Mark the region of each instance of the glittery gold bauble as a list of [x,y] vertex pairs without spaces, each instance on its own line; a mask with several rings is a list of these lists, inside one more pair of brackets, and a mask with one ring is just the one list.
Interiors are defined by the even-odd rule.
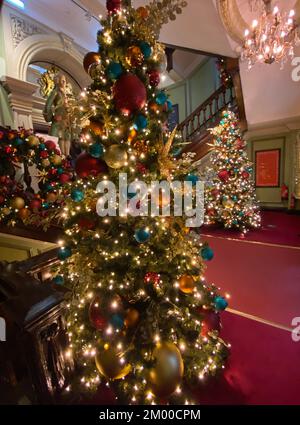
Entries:
[[181,381],[184,371],[184,366],[181,354],[176,345],[170,342],[160,342],[154,350],[153,354],[153,358],[155,362],[155,366],[150,370],[148,379],[152,392],[159,397],[168,397],[174,392]]
[[49,159],[43,159],[41,162],[43,167],[45,167],[45,168],[50,166],[50,162]]
[[61,156],[57,155],[54,155],[50,157],[50,161],[55,165],[59,165],[62,163],[62,159]]
[[19,210],[23,208],[24,208],[25,204],[25,202],[23,198],[19,197],[16,197],[11,200],[10,205],[13,209],[19,209]]
[[101,59],[99,54],[96,52],[90,52],[86,54],[83,61],[83,66],[86,72],[89,73],[89,69],[92,64],[99,63]]
[[195,287],[195,282],[192,276],[186,275],[182,275],[179,280],[179,287],[182,292],[187,294],[192,293]]
[[27,208],[23,208],[19,210],[18,215],[22,220],[23,220],[27,219],[30,215],[31,213],[29,209]]
[[138,7],[136,11],[139,17],[141,17],[143,19],[147,19],[149,15],[149,10],[144,7]]
[[148,147],[146,141],[142,140],[139,140],[135,142],[134,141],[133,145],[132,145],[136,152],[136,153],[140,154],[144,153],[144,154],[148,152]]
[[11,213],[11,209],[6,207],[2,209],[1,212],[2,213],[6,216],[10,214]]
[[144,58],[143,53],[142,55],[141,49],[137,46],[132,46],[127,49],[126,60],[127,64],[132,67],[137,67],[142,65]]
[[105,344],[104,348],[100,349],[97,353],[95,357],[95,362],[98,370],[102,375],[108,379],[113,380],[121,379],[127,375],[131,370],[131,365],[122,363],[122,353],[115,348],[110,346],[109,344]]
[[57,194],[53,192],[51,192],[47,194],[46,198],[47,202],[51,203],[55,202],[57,198]]
[[230,209],[233,208],[234,204],[234,201],[233,201],[229,199],[228,200],[224,200],[222,203],[223,205],[226,209]]
[[127,328],[131,328],[135,326],[137,323],[139,319],[139,313],[136,309],[131,307],[126,310],[126,315],[124,323]]
[[124,149],[124,148],[116,144],[109,146],[106,150],[104,155],[104,159],[107,165],[112,168],[116,169],[120,168],[124,166],[126,162],[128,157],[127,153]]
[[27,140],[27,142],[30,147],[34,147],[39,145],[40,143],[39,138],[37,136],[31,135],[30,135]]

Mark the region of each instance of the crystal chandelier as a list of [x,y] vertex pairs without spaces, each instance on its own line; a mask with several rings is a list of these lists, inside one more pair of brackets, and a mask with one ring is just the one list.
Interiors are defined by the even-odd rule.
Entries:
[[241,55],[241,60],[248,61],[248,66],[249,70],[255,63],[265,63],[270,64],[274,62],[281,63],[281,69],[289,57],[293,58],[294,52],[294,46],[299,44],[299,40],[298,28],[295,19],[295,11],[291,10],[287,13],[280,13],[279,9],[276,5],[272,11],[271,6],[271,0],[264,0],[265,7],[259,20],[253,20],[251,30],[246,29],[244,43]]

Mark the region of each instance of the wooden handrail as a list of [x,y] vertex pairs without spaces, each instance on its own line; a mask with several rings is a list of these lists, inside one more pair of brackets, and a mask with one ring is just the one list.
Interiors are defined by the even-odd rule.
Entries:
[[186,141],[192,141],[197,135],[197,137],[203,132],[216,123],[221,111],[225,108],[229,106],[234,109],[236,108],[236,100],[234,86],[232,84],[228,86],[221,86],[204,102],[178,126],[178,130],[181,131],[183,139]]

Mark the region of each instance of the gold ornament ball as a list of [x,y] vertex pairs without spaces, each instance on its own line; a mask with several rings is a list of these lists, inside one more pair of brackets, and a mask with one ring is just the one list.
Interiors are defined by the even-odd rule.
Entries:
[[179,280],[179,288],[183,293],[188,294],[192,293],[194,290],[195,286],[195,282],[192,276],[186,275],[182,275]]
[[157,63],[156,65],[156,69],[161,73],[164,73],[167,69],[167,67],[168,63],[166,53],[165,55],[164,51],[158,51],[155,56],[155,59]]
[[95,357],[95,361],[98,371],[105,377],[110,380],[116,380],[121,379],[127,375],[131,370],[131,365],[121,363],[122,353],[115,348],[110,346],[109,344],[105,344],[104,348],[98,351]]
[[7,207],[4,208],[0,211],[6,216],[10,214],[11,213],[11,209]]
[[27,140],[28,145],[31,147],[35,147],[39,145],[40,143],[39,138],[37,136],[31,135],[30,135]]
[[153,357],[155,361],[155,367],[149,371],[149,382],[152,392],[159,397],[168,397],[174,392],[181,381],[184,371],[184,366],[182,357],[180,352],[176,345],[170,342],[160,342],[153,352]]
[[16,197],[12,199],[10,205],[13,209],[17,209],[20,210],[25,207],[25,202],[23,198],[19,197]]
[[43,167],[45,167],[45,168],[50,166],[50,162],[49,159],[45,158],[47,159],[43,159],[41,162]]
[[112,168],[116,169],[120,168],[124,166],[127,160],[128,156],[126,151],[120,146],[116,144],[109,146],[106,150],[104,155],[104,159],[108,166]]
[[104,131],[103,125],[102,124],[95,121],[90,120],[90,123],[87,128],[92,131],[96,136],[100,136],[103,135]]
[[126,61],[128,65],[132,67],[141,66],[143,62],[144,58],[143,54],[141,50],[138,46],[132,46],[128,48],[126,57]]
[[225,200],[222,202],[223,206],[227,209],[230,209],[234,207],[234,201],[233,201],[229,199],[230,200]]
[[50,160],[52,163],[52,164],[56,165],[60,165],[62,163],[62,159],[61,156],[60,156],[56,154],[52,156],[51,156]]
[[131,307],[126,310],[126,315],[124,323],[127,328],[132,328],[138,323],[139,317],[139,313],[136,309]]

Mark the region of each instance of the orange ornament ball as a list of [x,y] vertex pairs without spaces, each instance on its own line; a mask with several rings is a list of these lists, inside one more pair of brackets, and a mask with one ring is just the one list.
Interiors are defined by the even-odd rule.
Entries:
[[193,292],[195,288],[195,282],[192,276],[188,275],[182,275],[179,280],[179,288],[181,291],[182,292],[186,294],[189,294]]
[[141,50],[138,46],[132,46],[127,49],[126,60],[127,64],[131,67],[137,67],[143,64],[144,56]]
[[57,199],[57,194],[53,192],[51,192],[47,194],[46,198],[47,202],[52,203],[54,203]]
[[126,311],[126,315],[124,323],[127,328],[133,328],[137,323],[139,319],[139,311],[134,308],[128,308]]
[[100,136],[103,135],[104,129],[102,124],[96,121],[90,120],[90,124],[88,125],[87,129],[93,132],[96,136]]
[[23,208],[18,211],[18,216],[23,220],[27,219],[30,215],[31,212],[30,211],[28,208]]
[[100,55],[96,52],[90,52],[86,54],[83,61],[83,66],[86,72],[89,73],[89,69],[93,64],[101,62],[100,61]]
[[147,8],[143,7],[139,7],[136,11],[139,17],[141,17],[143,19],[147,19],[149,16],[149,12]]

